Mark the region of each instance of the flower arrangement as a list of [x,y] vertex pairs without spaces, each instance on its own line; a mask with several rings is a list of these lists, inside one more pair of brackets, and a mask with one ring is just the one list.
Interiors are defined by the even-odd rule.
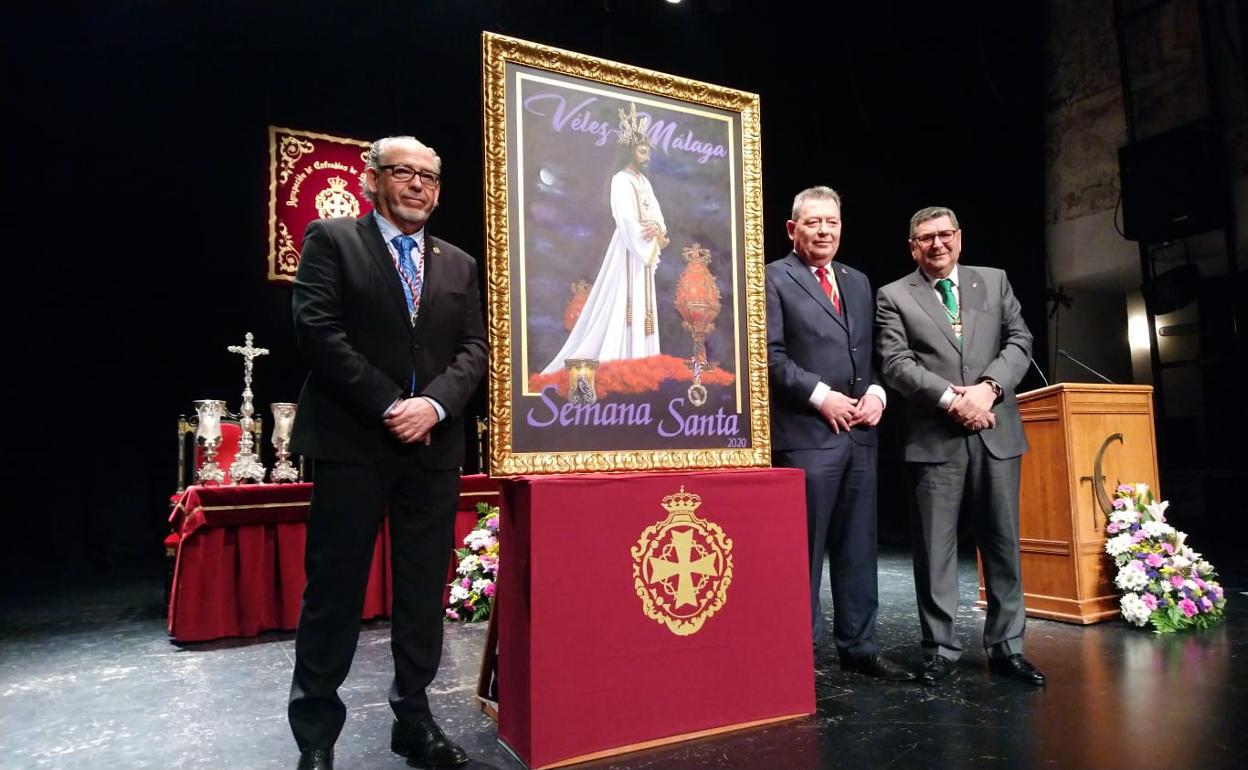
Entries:
[[1122,617],[1138,627],[1151,623],[1157,633],[1167,633],[1194,628],[1207,628],[1224,618],[1225,592],[1216,580],[1215,568],[1185,543],[1187,535],[1166,523],[1165,517],[1168,501],[1157,502],[1146,484],[1124,485],[1116,487],[1106,530],[1108,536],[1105,549],[1119,568],[1114,583],[1123,593],[1120,603]]
[[462,540],[464,547],[456,549],[457,563],[455,580],[450,584],[449,605],[445,611],[445,620],[450,621],[481,621],[489,617],[495,592],[499,558],[498,530],[499,526],[499,508],[482,502],[477,504],[478,521],[475,528]]
[[[663,381],[692,382],[693,375],[688,360],[665,354],[660,354],[638,359],[622,359],[603,362],[595,373],[595,389],[597,396],[601,398],[611,393],[630,394],[657,390]],[[535,393],[550,385],[556,385],[558,396],[567,397],[568,377],[564,370],[545,374],[532,374],[529,379],[529,386]],[[703,368],[700,381],[705,385],[731,385],[735,379],[732,373],[719,368],[709,369]]]

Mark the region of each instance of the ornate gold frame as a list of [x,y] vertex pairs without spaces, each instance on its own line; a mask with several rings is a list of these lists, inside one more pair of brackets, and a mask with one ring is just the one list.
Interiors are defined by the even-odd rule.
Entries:
[[[689,469],[764,466],[770,465],[770,431],[768,407],[759,99],[756,95],[487,32],[483,34],[483,102],[485,153],[484,195],[486,226],[487,307],[490,341],[489,394],[489,471],[496,476],[555,473]],[[749,406],[748,446],[736,448],[529,452],[513,451],[513,379],[516,361],[510,333],[513,319],[510,235],[516,227],[509,219],[508,109],[507,65],[525,66],[612,87],[737,113],[740,124],[739,149],[730,162],[739,163],[743,211],[737,212],[743,225],[742,251],[745,319],[733,318],[745,326],[744,362],[748,363],[748,379],[744,384]]]

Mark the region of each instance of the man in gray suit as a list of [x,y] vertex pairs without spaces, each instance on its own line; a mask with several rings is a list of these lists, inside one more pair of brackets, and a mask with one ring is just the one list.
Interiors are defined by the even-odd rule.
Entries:
[[1018,503],[1021,457],[1027,448],[1014,390],[1028,368],[1032,339],[1005,273],[999,269],[958,265],[963,238],[954,212],[942,206],[921,209],[910,219],[909,246],[919,270],[879,289],[877,294],[876,344],[883,381],[902,396],[904,457],[913,470],[917,521],[914,540],[914,567],[925,663],[919,681],[933,685],[951,674],[962,651],[954,626],[958,602],[957,565],[957,526],[964,502],[983,564],[988,606],[983,639],[992,672],[1034,685],[1044,685],[1045,677],[1022,656],[1025,618],[1019,556]]
[[872,370],[873,294],[865,274],[833,260],[840,246],[841,218],[839,195],[829,187],[812,187],[797,194],[787,226],[794,250],[766,267],[767,326],[773,450],[776,466],[802,468],[805,473],[813,641],[817,647],[824,636],[820,592],[825,557],[829,557],[834,616],[833,636],[842,669],[894,681],[912,680],[914,675],[879,654],[875,634],[877,608],[876,509],[876,470],[878,447],[876,429],[887,399]]

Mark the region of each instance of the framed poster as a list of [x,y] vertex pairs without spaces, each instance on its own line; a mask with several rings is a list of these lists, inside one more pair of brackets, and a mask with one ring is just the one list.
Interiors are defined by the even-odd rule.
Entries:
[[269,204],[267,280],[272,283],[291,283],[295,278],[305,229],[313,219],[343,216],[359,217],[373,208],[359,190],[371,142],[269,125],[268,129],[269,145]]
[[755,95],[485,32],[483,42],[488,303],[490,335],[490,470],[493,475],[758,466],[770,463],[763,274],[759,100]]

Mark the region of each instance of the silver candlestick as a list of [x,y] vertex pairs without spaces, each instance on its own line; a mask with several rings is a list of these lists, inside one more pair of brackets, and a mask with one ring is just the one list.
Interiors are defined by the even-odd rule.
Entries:
[[195,400],[194,404],[197,414],[196,440],[203,450],[202,460],[196,472],[196,479],[199,484],[220,483],[224,480],[224,472],[216,462],[216,454],[222,439],[220,420],[225,411],[225,402],[221,400]]
[[276,451],[277,461],[270,474],[270,481],[274,483],[285,483],[298,481],[299,475],[298,471],[289,460],[289,443],[296,412],[296,403],[277,402],[270,405],[274,421],[271,441]]
[[244,358],[244,387],[240,421],[240,436],[239,449],[229,469],[233,485],[248,481],[263,482],[265,471],[253,449],[253,394],[251,388],[254,358],[269,354],[268,349],[253,347],[253,334],[246,332],[244,346],[227,346],[228,352],[241,354]]

